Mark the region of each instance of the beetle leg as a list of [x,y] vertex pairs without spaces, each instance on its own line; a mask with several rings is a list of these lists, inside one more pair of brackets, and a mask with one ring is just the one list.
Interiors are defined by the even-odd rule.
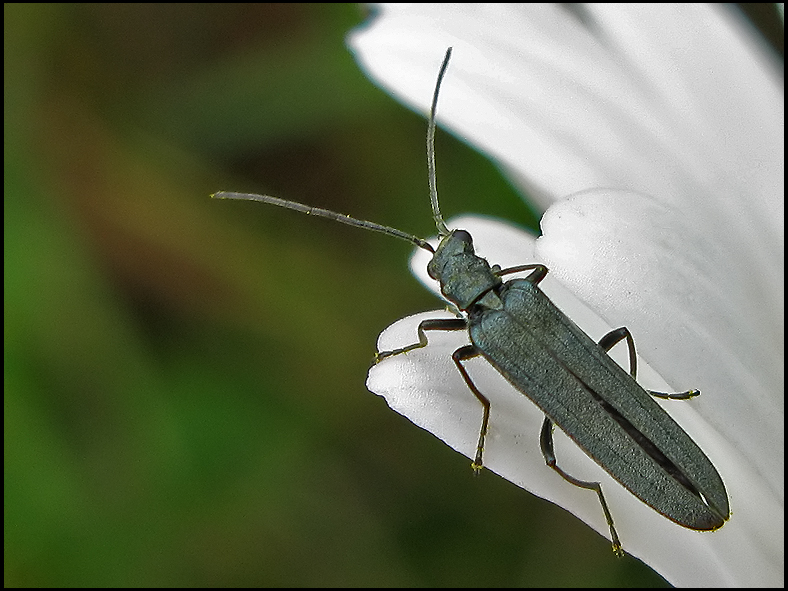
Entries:
[[376,353],[375,360],[375,364],[390,356],[396,355],[427,346],[428,342],[425,331],[430,330],[440,330],[447,331],[467,329],[467,321],[463,318],[459,319],[430,319],[422,321],[419,325],[417,331],[419,339],[418,342],[396,350]]
[[687,400],[696,396],[700,395],[700,391],[696,389],[693,389],[688,391],[679,393],[664,393],[655,391],[647,390],[648,393],[654,397],[663,399],[674,400]]
[[[476,474],[483,468],[482,459],[485,437],[488,430],[490,411],[490,402],[476,387],[463,365],[462,361],[481,355],[474,345],[468,345],[459,348],[451,355],[466,383],[483,407],[483,414],[476,454],[472,466]],[[418,329],[419,342],[393,351],[381,352],[376,354],[375,363],[379,362],[385,358],[427,346],[428,341],[425,330],[467,330],[467,321],[463,319],[429,319],[420,323]]]
[[499,277],[507,274],[511,274],[530,270],[534,271],[525,279],[534,285],[538,285],[548,273],[548,268],[541,264],[528,264],[508,268],[501,270],[499,269],[496,273]]
[[629,356],[630,368],[629,372],[632,378],[636,380],[637,374],[637,367],[636,354],[634,340],[629,330],[625,327],[621,327],[610,332],[601,338],[598,342],[599,346],[603,348],[606,352],[622,340],[626,338],[629,351]]
[[473,345],[468,345],[459,348],[451,355],[466,383],[483,407],[483,415],[475,458],[471,465],[475,474],[478,474],[483,467],[482,457],[485,439],[488,429],[490,410],[490,401],[478,389],[473,382],[462,363],[462,361],[481,355],[480,351]]
[[[630,374],[634,380],[636,377],[637,370],[636,361],[636,356],[634,340],[629,330],[625,327],[621,327],[610,332],[600,339],[598,343],[605,351],[608,351],[614,346],[622,340],[626,338],[629,351],[630,367]],[[676,393],[665,393],[653,391],[648,391],[652,396],[663,399],[682,400],[686,400],[691,398],[700,394],[700,391],[695,389],[684,392]]]
[[547,465],[553,469],[567,481],[572,484],[581,488],[592,490],[596,492],[601,503],[605,518],[610,530],[613,549],[614,553],[620,557],[624,554],[622,548],[621,543],[614,525],[613,518],[601,489],[600,483],[580,480],[575,478],[568,474],[558,466],[554,451],[553,434],[553,422],[547,417],[545,417],[540,436],[540,445]]

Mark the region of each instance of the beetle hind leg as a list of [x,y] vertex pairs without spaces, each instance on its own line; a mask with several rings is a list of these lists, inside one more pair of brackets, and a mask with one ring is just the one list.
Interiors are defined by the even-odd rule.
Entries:
[[554,450],[553,433],[553,422],[547,417],[545,417],[540,436],[540,446],[547,465],[554,470],[568,482],[576,486],[595,491],[597,494],[610,530],[613,552],[620,557],[624,554],[621,543],[614,525],[613,518],[604,496],[599,482],[584,481],[575,478],[568,474],[558,466]]

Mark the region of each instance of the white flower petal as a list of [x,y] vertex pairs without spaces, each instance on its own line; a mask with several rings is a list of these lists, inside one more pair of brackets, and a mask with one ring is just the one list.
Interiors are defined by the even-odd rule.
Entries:
[[[733,517],[719,532],[704,535],[676,526],[640,503],[570,445],[557,444],[561,462],[580,477],[602,481],[627,550],[641,557],[677,585],[781,585],[782,578],[784,451],[783,438],[784,160],[782,79],[772,59],[730,9],[703,5],[574,5],[573,11],[551,5],[386,6],[382,17],[350,38],[363,66],[396,96],[426,112],[437,67],[446,47],[454,46],[454,57],[442,89],[438,121],[488,151],[524,188],[535,190],[547,203],[576,191],[584,191],[550,208],[542,221],[543,238],[519,242],[488,222],[456,221],[474,235],[480,254],[503,266],[540,261],[552,270],[541,286],[566,313],[596,338],[615,326],[628,325],[641,351],[671,386],[658,386],[640,365],[640,381],[654,389],[700,388],[705,394],[689,403],[667,403],[668,412],[697,440],[724,476],[731,502]],[[502,411],[486,465],[511,480],[567,508],[606,535],[606,528],[593,493],[548,484],[554,475],[543,466],[536,436],[525,446],[522,440],[542,419],[522,394],[499,387],[480,363],[473,366],[474,381],[494,392]],[[409,353],[396,374],[414,379],[385,394],[392,407],[406,408],[395,400],[403,394],[437,415],[429,420],[407,415],[468,456],[474,451],[479,425],[472,426],[475,400],[461,382],[449,388],[450,353],[462,342],[462,335],[448,335],[443,348]],[[607,320],[589,324],[549,286],[558,279]],[[457,425],[445,426],[420,384],[431,370],[447,377],[431,387]],[[370,388],[384,395],[383,374],[393,358],[370,371]],[[414,341],[417,322],[413,317],[395,325],[404,332],[400,346]],[[531,474],[538,464],[548,476]]]
[[[702,5],[579,5],[572,13],[563,5],[385,4],[371,24],[357,29],[348,39],[362,67],[387,90],[422,113],[428,111],[437,68],[447,47],[454,46],[454,57],[442,90],[438,119],[441,125],[476,144],[546,202],[592,187],[620,187],[680,202],[698,192],[737,196],[754,192],[773,198],[783,184],[783,101],[780,72],[747,26],[726,7]],[[774,211],[774,200],[748,206],[763,224]]]
[[[708,420],[709,409],[719,405],[702,403],[719,398],[710,392],[691,402],[667,402],[661,404],[698,442],[724,476],[735,515],[721,530],[707,535],[675,525],[639,501],[590,460],[564,435],[556,431],[556,448],[561,466],[578,478],[601,481],[626,551],[645,559],[659,572],[670,573],[683,584],[730,584],[741,581],[741,573],[770,572],[775,527],[781,524],[762,519],[764,515],[782,510],[754,465],[732,444],[727,435]],[[370,390],[384,397],[390,407],[445,441],[449,446],[472,459],[475,452],[481,419],[481,406],[464,383],[451,358],[452,351],[468,343],[467,332],[429,332],[429,346],[386,359],[371,369],[367,384]],[[474,382],[491,401],[492,411],[484,466],[520,486],[571,511],[608,538],[608,531],[596,494],[570,486],[544,464],[538,440],[543,414],[521,393],[516,391],[482,359],[467,363]],[[471,231],[480,254],[505,266],[533,260],[534,237],[493,220],[467,217],[449,221],[450,227],[460,227]],[[541,285],[547,294],[592,336],[601,338],[610,328],[549,274]],[[398,321],[380,335],[378,350],[391,350],[416,342],[417,325],[426,318],[453,317],[449,311],[418,314]],[[640,382],[662,391],[672,389],[639,358]],[[437,285],[423,272],[425,260],[418,251],[413,262],[416,275],[434,290]],[[669,350],[673,343],[666,339],[659,346]],[[695,387],[694,381],[679,388]]]

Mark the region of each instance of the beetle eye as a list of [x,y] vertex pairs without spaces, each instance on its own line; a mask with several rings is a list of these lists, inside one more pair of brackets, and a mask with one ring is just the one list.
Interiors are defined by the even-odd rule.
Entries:
[[472,244],[473,240],[469,232],[461,229],[453,230],[453,236],[459,239],[468,244]]

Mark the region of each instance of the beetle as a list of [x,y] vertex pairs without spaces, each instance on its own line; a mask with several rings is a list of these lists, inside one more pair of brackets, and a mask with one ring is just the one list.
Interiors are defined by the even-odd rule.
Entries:
[[[465,229],[450,230],[442,219],[437,198],[434,147],[438,93],[453,50],[448,49],[440,68],[430,111],[427,136],[428,174],[432,210],[440,241],[435,249],[427,241],[394,228],[271,196],[229,192],[215,193],[213,198],[251,200],[280,206],[404,239],[433,254],[427,273],[439,282],[442,294],[457,309],[458,318],[424,320],[417,328],[418,341],[403,348],[377,353],[375,362],[428,345],[427,331],[468,331],[471,344],[456,349],[451,358],[483,410],[478,442],[472,466],[475,472],[482,470],[484,446],[490,418],[490,401],[475,385],[463,362],[480,356],[490,363],[512,386],[536,404],[545,415],[540,435],[540,445],[546,464],[574,486],[596,491],[609,528],[614,552],[620,556],[624,552],[600,483],[576,479],[558,466],[553,443],[553,426],[561,428],[583,451],[640,500],[679,525],[695,530],[708,531],[722,527],[731,514],[725,485],[714,465],[687,433],[653,400],[657,398],[685,400],[701,394],[696,389],[674,394],[647,391],[638,384],[634,338],[625,326],[612,331],[596,342],[563,313],[538,286],[549,271],[543,264],[528,264],[502,269],[475,254],[472,237]],[[628,373],[608,355],[609,349],[626,340],[629,356]],[[526,277],[504,281],[503,276],[530,271]]]

